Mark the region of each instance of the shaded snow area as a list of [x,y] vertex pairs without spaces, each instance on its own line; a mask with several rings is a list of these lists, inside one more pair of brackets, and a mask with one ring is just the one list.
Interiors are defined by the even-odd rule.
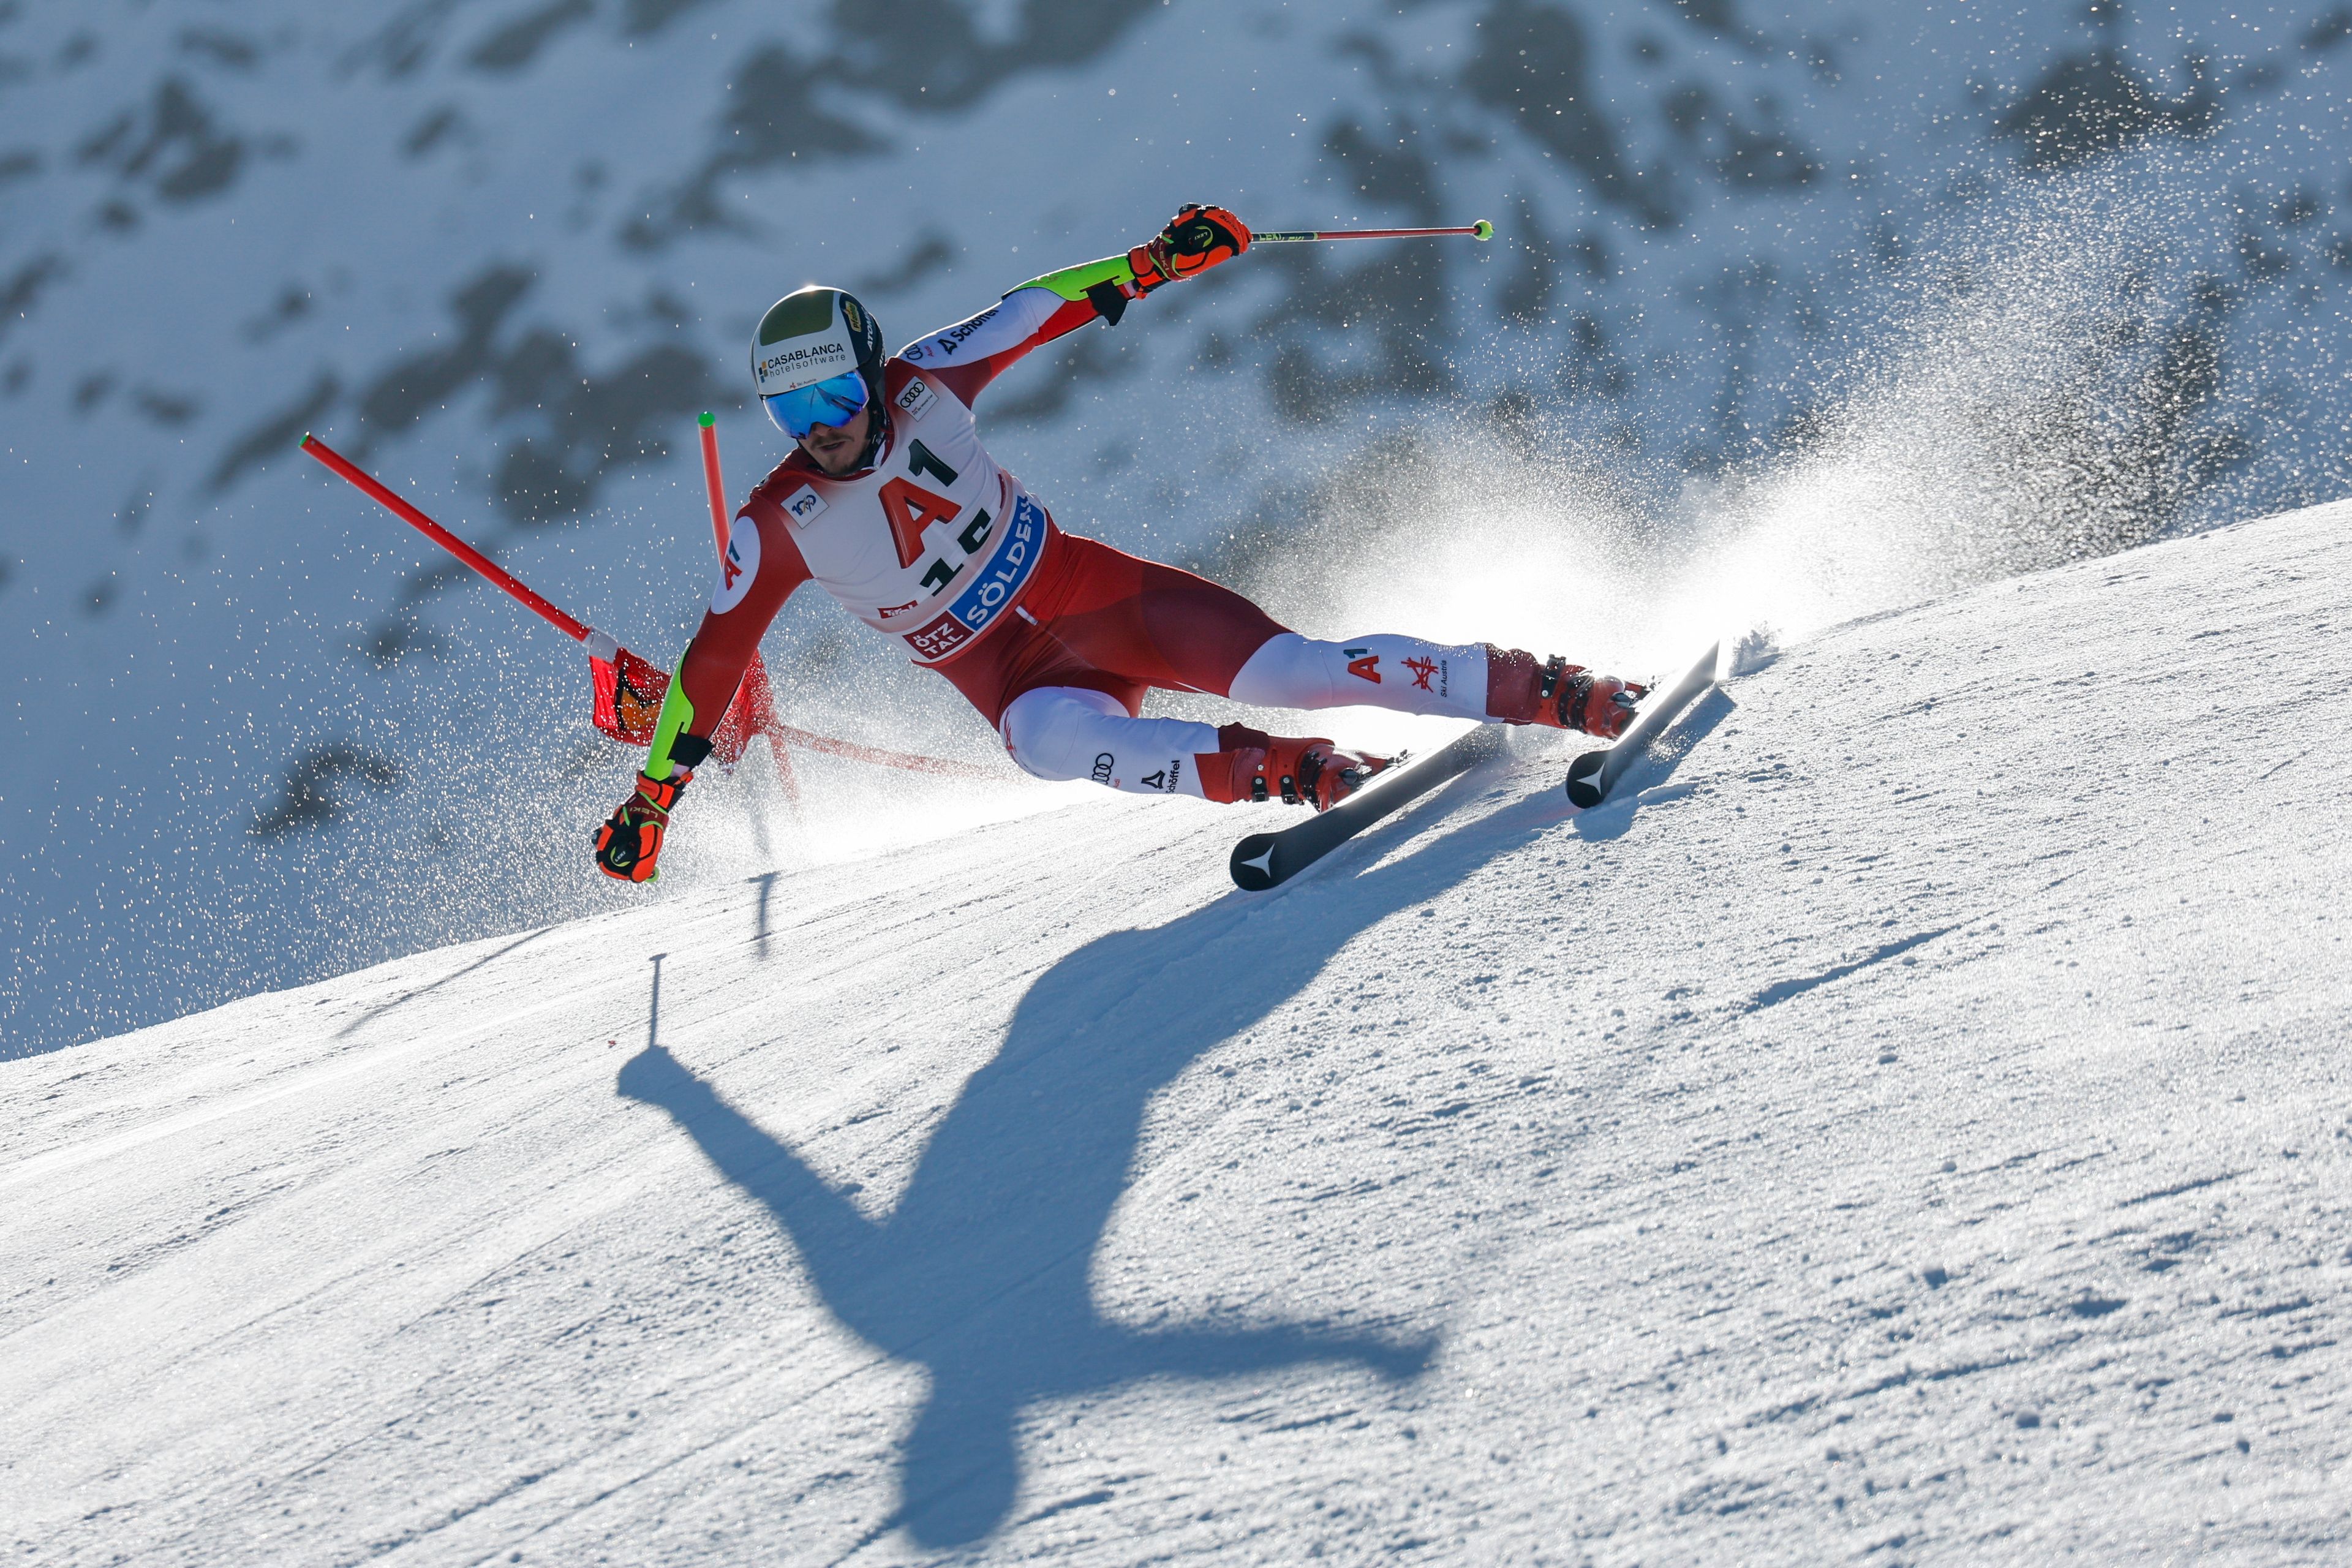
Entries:
[[2337,655],[2352,605],[2352,509],[2334,506],[2159,544],[1830,628],[1763,659],[1695,707],[1620,801],[1576,817],[1558,792],[1568,745],[1532,738],[1271,896],[1229,891],[1226,847],[1280,811],[1115,799],[395,963],[49,1056],[2,1063],[0,1471],[9,1560],[32,1563],[1369,1561],[1545,1563],[2341,1563],[2352,1554],[2352,1117],[2345,1075],[2352,698]]

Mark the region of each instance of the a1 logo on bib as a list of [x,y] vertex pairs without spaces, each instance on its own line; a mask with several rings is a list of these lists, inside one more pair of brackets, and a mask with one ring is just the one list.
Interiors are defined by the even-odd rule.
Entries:
[[737,518],[734,522],[710,607],[714,614],[727,614],[742,602],[756,578],[760,557],[760,538],[757,524],[749,518]]
[[921,419],[937,400],[937,393],[919,374],[912,377],[894,400],[895,405],[914,420]]

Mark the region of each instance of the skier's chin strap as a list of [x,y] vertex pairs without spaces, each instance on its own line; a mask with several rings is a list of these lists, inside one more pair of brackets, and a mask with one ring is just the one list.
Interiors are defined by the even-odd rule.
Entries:
[[874,411],[866,441],[854,472],[870,469],[877,462],[891,434],[887,400],[884,397],[879,384],[870,386],[868,407]]

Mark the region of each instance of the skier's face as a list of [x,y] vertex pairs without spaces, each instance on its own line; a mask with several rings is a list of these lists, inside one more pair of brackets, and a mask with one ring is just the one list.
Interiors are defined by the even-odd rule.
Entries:
[[863,451],[870,430],[872,413],[870,406],[859,410],[848,422],[838,426],[817,426],[805,437],[799,438],[798,444],[823,472],[837,475],[850,472]]

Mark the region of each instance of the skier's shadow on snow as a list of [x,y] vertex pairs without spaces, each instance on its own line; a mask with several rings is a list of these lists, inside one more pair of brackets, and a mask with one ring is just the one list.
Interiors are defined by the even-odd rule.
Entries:
[[[930,1394],[904,1443],[900,1506],[890,1520],[925,1546],[961,1545],[985,1537],[1008,1518],[1021,1485],[1015,1426],[1027,1406],[1152,1377],[1246,1378],[1307,1363],[1353,1363],[1391,1381],[1417,1377],[1436,1348],[1433,1338],[1387,1335],[1326,1321],[1135,1329],[1102,1317],[1088,1285],[1091,1259],[1123,1191],[1150,1100],[1206,1051],[1255,1023],[1304,988],[1348,940],[1381,917],[1440,893],[1496,855],[1558,824],[1558,813],[1524,801],[1455,829],[1384,866],[1368,842],[1276,897],[1229,896],[1159,928],[1110,933],[1069,954],[1036,980],[1016,1008],[1001,1051],[972,1076],[930,1140],[901,1199],[886,1219],[873,1220],[653,1040],[619,1072],[618,1092],[667,1110],[729,1181],[766,1206],[792,1238],[831,1311],[878,1351],[929,1370]],[[1387,845],[1478,785],[1472,773],[1377,835]]]

